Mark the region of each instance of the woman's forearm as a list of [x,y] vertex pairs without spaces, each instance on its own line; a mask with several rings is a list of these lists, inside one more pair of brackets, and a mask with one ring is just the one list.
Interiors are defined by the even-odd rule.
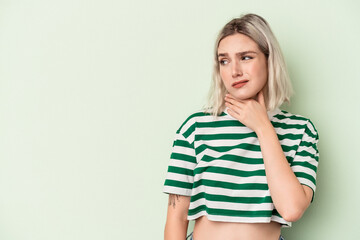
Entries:
[[167,218],[165,226],[165,230],[164,234],[165,240],[185,240],[187,232],[188,224],[187,215],[190,202],[190,196],[183,196],[171,194],[169,196],[169,201],[167,214]]
[[269,121],[256,131],[259,140],[264,162],[267,181],[272,199],[276,209],[285,220],[291,222],[297,221],[302,215],[310,203],[309,199],[312,199],[307,194],[307,193],[296,177],[287,160],[282,149],[275,130]]
[[188,220],[184,221],[182,221],[178,219],[168,219],[165,226],[165,240],[185,240],[186,238],[187,231],[188,225]]

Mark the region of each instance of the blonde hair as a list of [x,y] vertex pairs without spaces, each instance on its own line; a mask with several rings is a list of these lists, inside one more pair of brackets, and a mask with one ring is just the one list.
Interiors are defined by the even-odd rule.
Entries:
[[259,48],[264,54],[267,59],[268,69],[268,80],[264,90],[265,102],[267,106],[267,110],[271,111],[280,106],[284,102],[289,102],[292,94],[292,88],[286,66],[280,47],[268,23],[261,17],[255,14],[246,14],[232,20],[226,24],[220,32],[215,43],[214,54],[214,60],[213,77],[211,87],[209,93],[207,105],[205,107],[205,111],[213,114],[214,115],[220,115],[225,108],[225,103],[224,98],[227,91],[220,76],[218,57],[218,47],[221,40],[228,36],[238,33],[246,35],[256,42]]

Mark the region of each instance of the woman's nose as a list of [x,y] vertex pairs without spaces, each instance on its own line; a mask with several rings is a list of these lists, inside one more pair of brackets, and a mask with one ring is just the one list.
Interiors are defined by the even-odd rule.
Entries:
[[235,78],[243,75],[243,74],[240,63],[235,61],[234,61],[232,65],[232,74],[233,78]]

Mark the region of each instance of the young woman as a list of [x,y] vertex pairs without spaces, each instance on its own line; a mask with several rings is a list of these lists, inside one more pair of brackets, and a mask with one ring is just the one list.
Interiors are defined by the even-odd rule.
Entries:
[[163,191],[169,194],[169,202],[165,233],[165,240],[185,240],[189,220],[195,220],[194,232],[189,238],[199,240],[273,240],[284,239],[281,235],[281,226],[290,227],[292,222],[299,220],[312,201],[316,186],[316,174],[318,163],[318,134],[310,119],[283,111],[278,108],[284,101],[288,101],[292,91],[284,60],[279,46],[267,22],[260,16],[253,14],[247,14],[226,24],[219,34],[215,47],[215,60],[213,80],[208,107],[189,116],[177,131]]

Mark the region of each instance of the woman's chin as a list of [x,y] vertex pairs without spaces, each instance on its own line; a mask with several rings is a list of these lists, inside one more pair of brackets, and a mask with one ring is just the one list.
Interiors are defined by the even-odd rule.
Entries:
[[256,95],[254,96],[234,96],[235,99],[239,101],[243,101],[252,99],[256,99]]

